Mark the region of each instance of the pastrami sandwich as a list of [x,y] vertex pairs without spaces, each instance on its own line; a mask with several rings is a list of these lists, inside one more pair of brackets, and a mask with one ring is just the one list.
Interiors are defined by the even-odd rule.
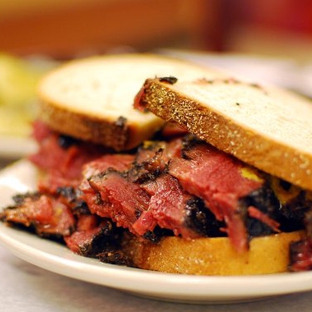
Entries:
[[160,56],[135,54],[100,57],[74,61],[48,74],[43,80],[39,89],[42,110],[41,120],[35,123],[35,135],[40,149],[29,158],[39,169],[38,190],[31,194],[17,195],[13,206],[4,210],[1,219],[9,224],[20,224],[41,236],[60,240],[74,252],[106,262],[163,272],[205,275],[228,275],[261,274],[308,270],[312,268],[311,192],[312,188],[312,150],[310,146],[312,109],[310,101],[289,92],[238,80],[227,74],[186,62]]

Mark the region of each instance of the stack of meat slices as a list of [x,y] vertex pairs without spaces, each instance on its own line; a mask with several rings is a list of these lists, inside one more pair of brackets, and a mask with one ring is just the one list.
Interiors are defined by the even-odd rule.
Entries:
[[[38,183],[38,192],[31,194],[17,195],[15,199],[16,205],[5,210],[2,217],[6,222],[22,225],[34,231],[40,236],[62,241],[74,252],[84,256],[95,257],[105,262],[141,267],[140,260],[132,256],[137,243],[146,246],[159,246],[165,238],[172,237],[191,242],[200,238],[229,238],[233,251],[239,255],[249,251],[251,239],[281,232],[292,232],[302,229],[303,217],[308,208],[301,191],[296,192],[289,201],[281,203],[272,188],[274,181],[270,176],[243,163],[178,128],[174,131],[170,124],[155,136],[156,140],[146,141],[140,147],[129,152],[118,153],[54,132],[39,120],[34,127],[40,150],[29,158],[42,171]],[[285,192],[289,185],[281,180],[278,186]],[[295,204],[301,208],[292,211]]]

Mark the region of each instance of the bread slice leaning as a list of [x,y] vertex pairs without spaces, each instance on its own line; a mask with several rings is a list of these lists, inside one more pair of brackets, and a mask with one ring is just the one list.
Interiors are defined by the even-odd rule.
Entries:
[[203,79],[199,75],[198,79],[180,80],[173,84],[159,79],[147,79],[137,100],[147,109],[167,121],[173,121],[184,127],[197,136],[218,148],[259,169],[306,189],[312,190],[312,104],[310,100],[290,92],[266,86],[261,86],[229,77],[225,79],[210,79],[209,74]]
[[[168,57],[149,54],[118,54],[100,56],[77,60],[67,63],[46,75],[39,85],[39,97],[41,104],[41,119],[47,123],[52,129],[74,137],[108,146],[118,151],[131,149],[149,137],[163,125],[164,121],[152,114],[143,114],[133,108],[133,99],[147,77],[168,76],[172,75],[179,76],[181,80],[188,78],[202,77],[205,72],[202,67],[188,62]],[[211,71],[211,78],[220,77],[223,75],[215,71]]]
[[289,255],[289,244],[299,240],[304,237],[304,233],[299,231],[289,233],[281,233],[268,236],[254,238],[251,240],[249,250],[244,253],[239,253],[235,251],[228,238],[224,237],[214,238],[200,238],[189,241],[183,239],[179,237],[168,237],[164,238],[157,244],[149,242],[143,243],[136,237],[131,237],[125,240],[124,245],[124,252],[133,262],[138,268],[169,273],[200,275],[216,275],[220,276],[241,275],[254,275],[280,273],[288,271],[288,267],[290,262]]

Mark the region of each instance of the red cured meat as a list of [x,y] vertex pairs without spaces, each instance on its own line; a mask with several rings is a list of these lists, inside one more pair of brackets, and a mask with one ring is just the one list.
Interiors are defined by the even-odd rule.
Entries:
[[180,235],[187,239],[198,237],[199,235],[185,226],[184,222],[186,217],[186,209],[187,201],[193,197],[186,193],[181,188],[177,180],[168,174],[163,174],[155,180],[142,185],[142,187],[151,197],[147,211],[144,211],[138,220],[134,223],[133,227],[138,234],[142,235],[149,230],[149,231],[153,231],[157,223],[160,227],[173,230],[175,235]]
[[82,197],[87,203],[91,211],[103,217],[110,217],[118,226],[126,228],[133,232],[132,225],[143,211],[147,210],[150,198],[150,196],[138,185],[129,181],[119,173],[111,170],[102,175],[98,175],[91,178],[88,182],[90,186],[87,191],[84,188]]
[[48,195],[39,195],[25,196],[17,206],[10,208],[4,210],[4,217],[7,222],[12,222],[25,225],[27,227],[33,226],[38,234],[38,235],[43,236],[51,235],[60,236],[69,235],[75,227],[75,220],[70,208],[59,199]]
[[197,144],[185,152],[185,158],[176,158],[171,161],[169,165],[169,173],[178,179],[183,188],[188,192],[201,198],[205,201],[206,206],[213,212],[218,220],[222,221],[224,220],[227,226],[225,230],[228,234],[232,242],[238,251],[243,251],[247,249],[248,245],[244,221],[239,209],[239,199],[262,186],[262,182],[257,180],[249,179],[243,177],[241,172],[242,164],[238,161],[226,154],[206,144]]

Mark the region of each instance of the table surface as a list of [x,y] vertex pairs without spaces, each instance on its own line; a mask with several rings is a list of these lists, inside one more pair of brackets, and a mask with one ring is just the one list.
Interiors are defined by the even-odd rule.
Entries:
[[[46,311],[44,312],[65,311],[90,311],[94,310],[107,311],[133,311],[137,312],[160,311],[190,311],[194,312],[219,310],[218,311],[248,312],[267,311],[299,312],[312,311],[312,292],[270,298],[258,301],[232,304],[212,305],[199,305],[164,302],[152,299],[141,298],[121,291],[73,279],[47,271],[26,262],[16,257],[0,245],[0,274],[1,278],[0,287],[1,300],[0,301],[0,311],[11,312],[16,312],[20,311],[27,312]],[[9,160],[0,160],[0,169],[11,162]]]

